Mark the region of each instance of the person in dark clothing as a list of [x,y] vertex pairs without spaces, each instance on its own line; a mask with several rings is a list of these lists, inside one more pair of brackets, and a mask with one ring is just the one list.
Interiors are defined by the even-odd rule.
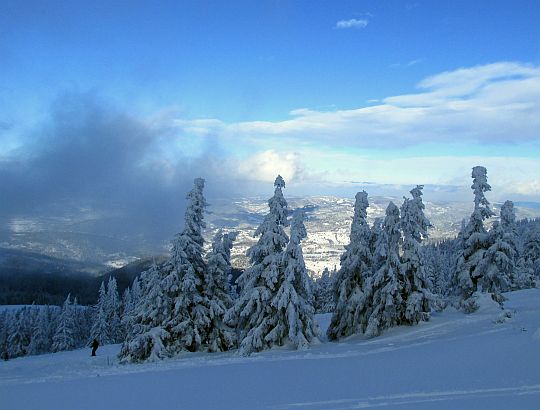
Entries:
[[96,351],[99,346],[99,343],[95,338],[91,344],[92,349],[92,353],[91,356],[96,356]]

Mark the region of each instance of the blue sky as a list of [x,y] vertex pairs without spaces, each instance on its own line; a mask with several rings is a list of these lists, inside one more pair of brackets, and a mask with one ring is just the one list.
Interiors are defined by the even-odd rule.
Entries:
[[[336,192],[351,181],[412,185],[417,183],[468,186],[472,165],[487,165],[496,198],[540,200],[540,11],[539,1],[231,1],[192,1],[25,2],[0,0],[0,160],[6,169],[36,156],[46,165],[48,152],[63,144],[58,138],[70,138],[70,132],[59,132],[59,105],[64,115],[85,122],[88,105],[131,118],[150,135],[151,141],[131,159],[138,167],[172,181],[182,163],[203,157],[209,164],[206,177],[217,184],[222,176],[255,184],[272,181],[275,174],[281,172],[299,192],[316,193],[316,186],[336,186]],[[72,131],[83,133],[81,124],[71,124]],[[108,146],[105,138],[99,146]]]

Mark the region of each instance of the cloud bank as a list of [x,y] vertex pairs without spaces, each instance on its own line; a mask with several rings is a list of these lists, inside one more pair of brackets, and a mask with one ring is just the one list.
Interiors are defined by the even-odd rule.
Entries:
[[239,139],[254,143],[260,140],[280,142],[298,141],[303,144],[310,143],[338,145],[349,147],[391,149],[430,143],[507,143],[540,142],[540,67],[512,62],[502,62],[447,72],[427,78],[418,84],[419,93],[387,97],[380,104],[348,110],[320,111],[303,108],[290,112],[292,118],[281,121],[257,121],[226,123],[216,119],[178,121],[176,125],[183,131],[200,134],[210,134]]
[[[418,84],[416,93],[388,97],[373,105],[346,110],[324,111],[298,109],[291,112],[291,118],[280,121],[255,121],[228,123],[216,118],[189,119],[160,115],[149,118],[139,118],[119,110],[94,95],[77,93],[63,95],[52,105],[46,122],[33,130],[18,147],[0,156],[1,217],[5,219],[25,215],[53,214],[59,209],[94,209],[102,215],[121,215],[117,223],[106,226],[106,230],[127,235],[140,233],[166,240],[181,227],[185,194],[191,188],[194,177],[201,176],[207,178],[207,196],[235,196],[271,193],[273,180],[278,173],[285,177],[290,194],[351,194],[362,186],[349,181],[366,181],[368,190],[376,184],[400,184],[404,186],[418,183],[464,187],[466,193],[470,184],[470,167],[477,165],[486,165],[493,189],[492,199],[540,200],[540,164],[532,152],[540,152],[540,67],[516,62],[501,62],[491,64],[445,72],[426,78]],[[482,151],[449,154],[443,150],[458,143],[464,147],[517,146],[527,144],[533,151],[523,156],[508,156],[502,151],[484,155]],[[430,144],[439,144],[441,151],[410,155]],[[0,124],[0,137],[9,136],[11,124]],[[401,155],[401,150],[407,150],[408,155]]]

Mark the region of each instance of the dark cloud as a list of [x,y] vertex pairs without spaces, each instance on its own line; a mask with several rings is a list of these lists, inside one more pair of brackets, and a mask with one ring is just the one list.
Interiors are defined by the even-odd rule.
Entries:
[[[86,94],[68,94],[58,98],[51,108],[50,119],[37,130],[27,137],[27,143],[18,156],[0,162],[0,184],[2,192],[0,211],[4,218],[65,214],[82,208],[95,210],[96,214],[108,216],[95,221],[91,228],[101,234],[114,235],[139,235],[143,238],[156,241],[169,238],[181,228],[186,192],[191,188],[193,179],[200,175],[213,181],[219,174],[219,162],[216,158],[217,148],[210,143],[198,158],[176,157],[175,163],[168,165],[166,178],[165,168],[159,165],[159,158],[155,158],[156,146],[169,136],[166,128],[158,129],[114,108],[94,95]],[[224,194],[220,187],[208,185],[207,193],[218,195]]]

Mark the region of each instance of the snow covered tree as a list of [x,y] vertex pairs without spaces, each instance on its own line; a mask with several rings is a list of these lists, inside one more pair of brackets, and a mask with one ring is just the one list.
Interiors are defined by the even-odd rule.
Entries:
[[170,335],[169,348],[171,355],[181,351],[200,351],[209,349],[209,334],[211,330],[212,322],[209,301],[204,294],[204,289],[207,284],[207,266],[203,258],[203,247],[204,241],[201,229],[205,228],[204,217],[205,209],[208,205],[203,195],[204,179],[198,177],[194,182],[194,187],[187,195],[188,202],[185,214],[183,231],[177,236],[173,242],[171,258],[165,265],[165,270],[169,272],[164,279],[165,291],[172,304],[170,308],[171,315],[166,318],[164,325]]
[[32,312],[30,308],[24,307],[24,308],[17,310],[13,316],[8,329],[8,351],[9,357],[17,357],[26,355],[31,341],[33,323]]
[[518,276],[517,280],[519,288],[528,288],[535,287],[537,282],[540,278],[540,228],[532,226],[524,235],[523,249],[519,258],[517,272],[518,270]]
[[402,259],[404,280],[404,294],[402,295],[405,305],[405,316],[402,318],[404,323],[415,324],[422,320],[428,320],[431,309],[430,304],[435,302],[435,298],[429,289],[431,288],[420,249],[421,241],[428,238],[428,228],[432,227],[424,212],[425,206],[422,201],[422,185],[419,185],[411,190],[412,199],[405,198],[401,208],[401,227],[403,234]]
[[333,279],[336,275],[336,270],[334,270],[334,274],[331,276],[329,269],[325,268],[322,273],[320,277],[314,282],[314,294],[313,296],[314,302],[313,302],[316,313],[332,313],[335,309],[334,297],[333,290]]
[[37,315],[32,330],[32,338],[28,350],[28,354],[33,355],[45,353],[50,351],[52,344],[51,324],[49,314],[49,306],[44,306],[37,309]]
[[377,242],[373,259],[373,275],[366,282],[364,288],[364,297],[368,302],[364,303],[362,311],[358,313],[360,323],[366,323],[365,333],[367,337],[377,336],[385,329],[401,324],[401,320],[404,316],[404,301],[402,297],[404,293],[404,277],[400,260],[399,249],[401,238],[399,208],[391,201],[387,208],[382,231]]
[[124,339],[125,341],[126,336],[132,333],[132,330],[134,322],[134,313],[137,305],[141,297],[141,293],[140,282],[138,277],[136,277],[133,282],[131,288],[127,288],[124,293],[123,300],[123,309],[121,321],[123,330]]
[[141,274],[141,282],[142,296],[138,301],[132,312],[133,317],[131,331],[127,334],[119,355],[121,362],[131,362],[154,361],[167,357],[168,353],[166,347],[166,343],[171,335],[162,327],[166,317],[170,316],[170,302],[163,291],[161,268],[154,262],[150,268]]
[[495,221],[491,229],[488,234],[488,240],[490,245],[486,252],[482,261],[483,267],[482,269],[484,273],[480,280],[483,292],[490,292],[492,296],[497,302],[502,303],[504,299],[501,293],[510,289],[511,285],[511,278],[514,268],[514,263],[515,251],[506,239],[505,232],[500,221]]
[[58,318],[56,329],[53,339],[52,350],[55,352],[74,349],[76,346],[76,324],[74,320],[71,297],[69,293],[62,307],[61,313]]
[[341,267],[334,279],[334,299],[336,306],[327,333],[329,340],[334,340],[362,332],[366,325],[362,321],[365,317],[360,314],[366,307],[366,299],[363,291],[364,283],[372,274],[371,270],[372,256],[370,249],[371,232],[367,222],[368,194],[364,191],[356,193],[353,221],[351,226],[350,243],[345,247],[345,251],[341,258]]
[[473,183],[471,187],[474,193],[474,210],[468,223],[458,237],[461,243],[454,279],[454,287],[460,299],[460,303],[465,312],[471,312],[477,309],[476,301],[472,297],[474,292],[478,291],[478,282],[485,272],[486,265],[483,261],[486,252],[489,247],[489,239],[487,231],[484,227],[483,222],[494,215],[484,194],[486,191],[490,191],[491,187],[487,182],[487,169],[481,166],[475,166],[472,171]]
[[383,228],[383,218],[378,217],[376,218],[375,218],[372,226],[370,232],[370,238],[369,245],[370,253],[374,256],[376,248],[380,236],[381,236]]
[[185,213],[183,231],[173,240],[171,256],[168,261],[159,267],[154,265],[150,271],[142,275],[144,294],[134,311],[133,330],[127,337],[120,354],[121,361],[137,361],[154,360],[184,351],[215,351],[226,350],[234,345],[234,333],[225,326],[222,319],[229,302],[225,279],[220,269],[227,270],[229,265],[223,259],[223,254],[230,255],[230,243],[225,243],[220,236],[221,251],[216,250],[209,267],[202,256],[204,241],[201,230],[205,228],[204,215],[207,204],[203,195],[204,179],[198,177],[194,182],[194,187],[187,195],[188,202]]
[[109,320],[110,315],[109,313],[108,294],[107,294],[104,282],[101,282],[99,293],[98,302],[94,308],[95,310],[94,320],[91,329],[90,338],[98,341],[100,345],[104,345],[114,343],[114,340],[111,331]]
[[268,202],[270,211],[255,232],[254,236],[259,237],[258,242],[247,251],[251,264],[237,280],[242,292],[231,310],[227,311],[226,319],[229,325],[236,328],[240,345],[240,353],[246,355],[256,351],[270,348],[275,345],[279,345],[284,341],[277,339],[278,333],[276,320],[274,316],[277,312],[276,307],[271,303],[280,285],[279,278],[284,269],[283,262],[283,252],[289,240],[283,228],[288,226],[287,215],[287,203],[283,196],[282,190],[285,186],[285,181],[279,175],[274,182],[275,190],[274,195]]
[[216,233],[213,239],[211,251],[208,258],[207,270],[204,277],[205,286],[203,290],[203,297],[208,302],[208,306],[211,322],[209,327],[210,333],[208,336],[208,350],[212,352],[228,350],[235,346],[236,342],[236,335],[234,331],[224,323],[224,318],[226,311],[232,307],[232,300],[228,288],[228,277],[231,271],[230,257],[230,253],[236,233],[224,234],[221,230]]
[[301,242],[307,235],[304,223],[304,213],[299,210],[294,213],[290,233],[290,240],[284,253],[282,264],[276,285],[277,291],[271,301],[271,305],[276,311],[271,319],[274,321],[272,331],[266,336],[270,340],[274,340],[280,345],[291,343],[296,349],[306,349],[312,342],[318,342],[320,330],[314,318],[314,311],[311,301],[312,297],[309,278],[305,265],[301,246]]
[[8,345],[8,330],[11,326],[11,322],[12,318],[10,312],[7,310],[0,310],[0,360],[6,360],[9,358]]
[[108,331],[111,342],[116,343],[121,342],[123,338],[123,333],[121,323],[121,311],[122,307],[118,291],[116,279],[112,276],[108,280],[105,308],[105,310],[107,317]]

